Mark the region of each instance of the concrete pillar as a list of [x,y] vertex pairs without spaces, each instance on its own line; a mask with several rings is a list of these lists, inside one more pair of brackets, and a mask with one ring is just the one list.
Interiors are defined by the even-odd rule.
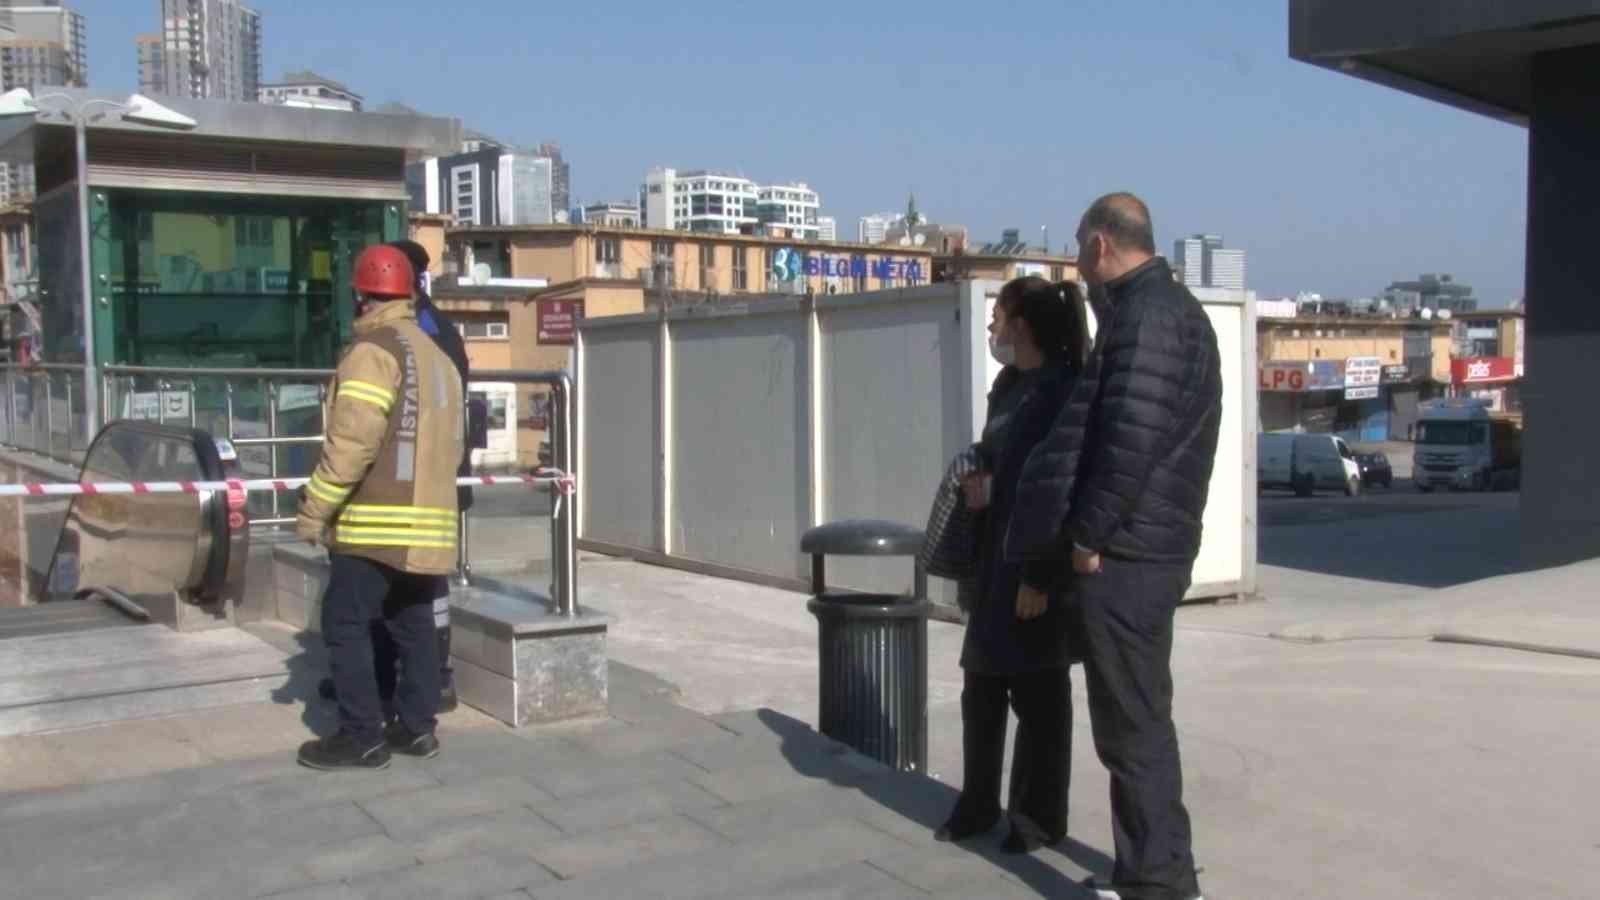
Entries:
[[1600,387],[1600,265],[1594,254],[1600,237],[1600,95],[1600,45],[1539,54],[1533,64],[1533,103],[1529,126],[1529,192],[1526,288],[1527,320],[1526,378],[1524,384],[1525,433],[1521,514],[1522,559],[1530,566],[1556,565],[1600,556],[1600,416],[1596,416],[1596,392]]

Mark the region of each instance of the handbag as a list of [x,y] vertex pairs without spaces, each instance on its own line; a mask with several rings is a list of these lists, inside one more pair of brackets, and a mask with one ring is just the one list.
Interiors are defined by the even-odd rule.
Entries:
[[969,581],[977,576],[979,522],[980,514],[967,508],[961,487],[962,478],[979,470],[980,464],[975,448],[969,448],[956,456],[949,465],[936,492],[930,513],[923,546],[917,556],[917,561],[927,574],[959,581]]

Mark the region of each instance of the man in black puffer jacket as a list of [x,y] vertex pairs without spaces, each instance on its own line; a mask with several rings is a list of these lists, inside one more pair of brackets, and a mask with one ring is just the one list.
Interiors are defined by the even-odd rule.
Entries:
[[1095,354],[1047,438],[1035,447],[1024,467],[1006,545],[1007,557],[1024,563],[1023,591],[1049,592],[1062,555],[1072,556],[1069,621],[1081,639],[1096,751],[1111,774],[1116,861],[1111,884],[1094,886],[1102,900],[1188,900],[1199,897],[1172,705],[1171,654],[1175,611],[1190,584],[1220,427],[1222,391],[1218,342],[1205,311],[1156,253],[1147,207],[1130,194],[1111,194],[1093,203],[1078,228],[1079,271],[1088,283],[1098,325]]

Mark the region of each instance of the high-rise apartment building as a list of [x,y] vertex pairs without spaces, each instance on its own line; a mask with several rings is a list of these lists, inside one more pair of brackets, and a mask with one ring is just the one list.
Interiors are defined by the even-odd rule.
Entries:
[[0,76],[0,84],[6,90],[22,87],[32,88],[43,85],[86,87],[87,83],[87,44],[85,18],[79,13],[56,2],[0,0],[0,48],[22,51],[10,55],[5,74]]
[[[87,87],[87,46],[85,21],[82,15],[61,5],[59,0],[0,0],[0,92],[23,87],[37,94],[40,88],[55,86]],[[28,199],[34,195],[34,170],[31,164],[0,161],[0,206]]]
[[452,156],[422,160],[407,167],[406,179],[411,211],[449,215],[459,225],[476,226],[547,225],[555,222],[557,207],[553,205],[554,165],[550,158],[501,146],[482,140],[473,143],[477,149]]
[[756,219],[764,227],[782,229],[785,236],[808,240],[819,240],[818,216],[820,201],[818,194],[803,182],[757,187]]
[[161,0],[162,27],[159,54],[150,47],[152,35],[136,38],[140,53],[141,91],[157,93],[194,98],[258,102],[262,81],[261,14],[236,0]]
[[820,197],[804,183],[761,185],[746,177],[708,170],[680,171],[670,168],[654,168],[647,173],[640,189],[640,206],[646,228],[732,234],[779,234],[797,239],[818,240],[820,235],[819,220]]
[[1215,234],[1196,234],[1176,240],[1171,264],[1181,270],[1184,284],[1189,287],[1208,287],[1245,290],[1245,254],[1244,250],[1224,248],[1223,236]]
[[864,244],[879,244],[885,241],[889,230],[901,222],[903,218],[900,214],[892,213],[881,213],[861,217],[858,221],[858,242]]
[[1245,250],[1218,248],[1211,250],[1209,255],[1210,267],[1210,287],[1238,290],[1244,290],[1246,286],[1246,269]]
[[837,220],[831,216],[817,216],[817,225],[818,239],[822,241],[833,242],[838,240]]
[[554,209],[563,211],[571,209],[571,166],[563,157],[560,145],[554,142],[544,142],[538,148],[538,155],[551,161],[552,173],[552,203]]

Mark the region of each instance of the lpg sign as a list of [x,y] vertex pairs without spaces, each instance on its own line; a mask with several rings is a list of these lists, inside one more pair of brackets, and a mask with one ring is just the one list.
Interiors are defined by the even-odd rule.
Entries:
[[1300,392],[1305,390],[1308,376],[1306,368],[1303,364],[1264,364],[1258,370],[1258,389],[1262,391],[1291,392]]
[[1342,361],[1328,360],[1270,362],[1261,365],[1258,370],[1258,390],[1276,392],[1296,392],[1342,389],[1344,385],[1344,374]]

